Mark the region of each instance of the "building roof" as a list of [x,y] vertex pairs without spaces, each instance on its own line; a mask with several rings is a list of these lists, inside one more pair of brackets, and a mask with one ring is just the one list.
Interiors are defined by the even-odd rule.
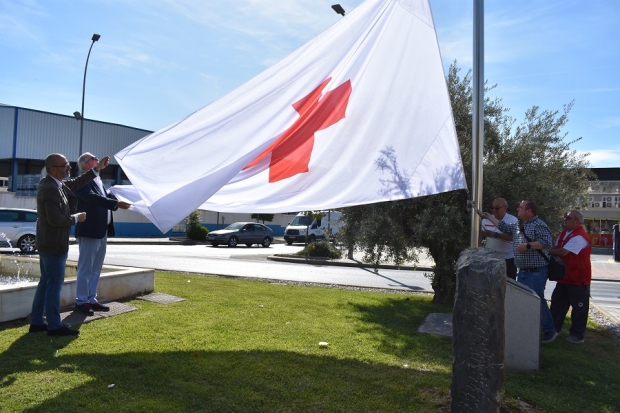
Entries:
[[615,168],[591,168],[592,172],[596,175],[599,181],[620,181],[620,166]]

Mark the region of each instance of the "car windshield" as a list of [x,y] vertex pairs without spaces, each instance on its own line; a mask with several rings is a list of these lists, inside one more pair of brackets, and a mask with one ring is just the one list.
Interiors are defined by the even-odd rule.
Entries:
[[231,224],[223,229],[226,230],[238,230],[242,228],[245,224],[246,223],[235,223]]
[[305,216],[296,216],[293,220],[290,225],[293,226],[307,226],[311,224],[311,221]]

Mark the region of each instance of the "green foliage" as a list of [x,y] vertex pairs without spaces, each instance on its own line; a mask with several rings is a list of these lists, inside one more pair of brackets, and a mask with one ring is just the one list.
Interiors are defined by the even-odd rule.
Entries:
[[273,222],[275,215],[275,214],[258,213],[255,213],[251,214],[251,219],[253,219],[257,221],[262,221],[262,223],[267,222]]
[[[485,87],[483,207],[489,206],[494,198],[503,197],[509,202],[509,212],[516,216],[516,207],[522,199],[533,199],[539,206],[539,216],[555,229],[559,229],[561,222],[558,218],[569,208],[578,207],[579,199],[586,200],[591,172],[585,155],[578,154],[569,146],[576,141],[565,141],[566,134],[561,131],[567,122],[572,103],[565,106],[563,112],[542,110],[535,106],[526,112],[523,124],[513,129],[514,119],[507,115],[508,110],[498,98],[491,99],[488,94],[495,86]],[[391,260],[398,264],[411,260],[416,261],[416,248],[427,247],[436,265],[432,276],[432,282],[436,303],[453,304],[455,289],[455,268],[459,253],[470,246],[471,214],[466,203],[472,197],[465,189],[418,198],[346,208],[345,224],[338,238],[351,249],[354,244],[365,252],[364,260],[376,264]],[[472,156],[472,98],[471,71],[461,78],[455,61],[446,76],[466,180],[471,186]]]
[[188,239],[200,241],[205,241],[209,232],[206,227],[202,226],[200,222],[200,217],[201,215],[199,210],[196,210],[189,215],[186,219],[186,230],[185,232]]
[[318,257],[334,259],[339,259],[342,255],[340,251],[336,248],[328,241],[321,241],[317,242],[313,242],[307,245],[300,251],[295,254],[300,255],[308,257]]

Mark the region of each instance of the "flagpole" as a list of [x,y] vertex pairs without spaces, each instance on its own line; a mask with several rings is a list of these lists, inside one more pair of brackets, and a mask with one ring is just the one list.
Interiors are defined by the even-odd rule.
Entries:
[[[484,133],[484,0],[473,0],[473,14],[474,18],[473,27],[473,84],[472,117],[472,201],[474,207],[482,209],[483,177],[483,155]],[[471,240],[470,245],[473,249],[479,245],[480,222],[480,216],[476,213],[475,208],[471,208]]]

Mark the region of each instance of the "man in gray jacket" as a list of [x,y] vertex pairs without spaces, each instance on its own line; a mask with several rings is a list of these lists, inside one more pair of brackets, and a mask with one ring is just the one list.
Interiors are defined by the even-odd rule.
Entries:
[[[70,175],[71,167],[65,156],[56,153],[48,155],[45,161],[47,176],[40,181],[37,191],[37,211],[38,215],[36,235],[36,246],[39,252],[41,276],[34,296],[31,317],[31,323],[29,331],[33,333],[45,331],[51,336],[65,336],[78,335],[79,331],[69,329],[61,323],[60,314],[60,294],[64,282],[66,261],[68,255],[70,227],[86,219],[86,213],[76,213],[77,199],[72,191],[80,188],[98,176],[99,171],[106,167],[109,162],[109,157],[103,158],[96,167],[74,179],[62,181]],[[42,317],[45,311],[47,326]]]

